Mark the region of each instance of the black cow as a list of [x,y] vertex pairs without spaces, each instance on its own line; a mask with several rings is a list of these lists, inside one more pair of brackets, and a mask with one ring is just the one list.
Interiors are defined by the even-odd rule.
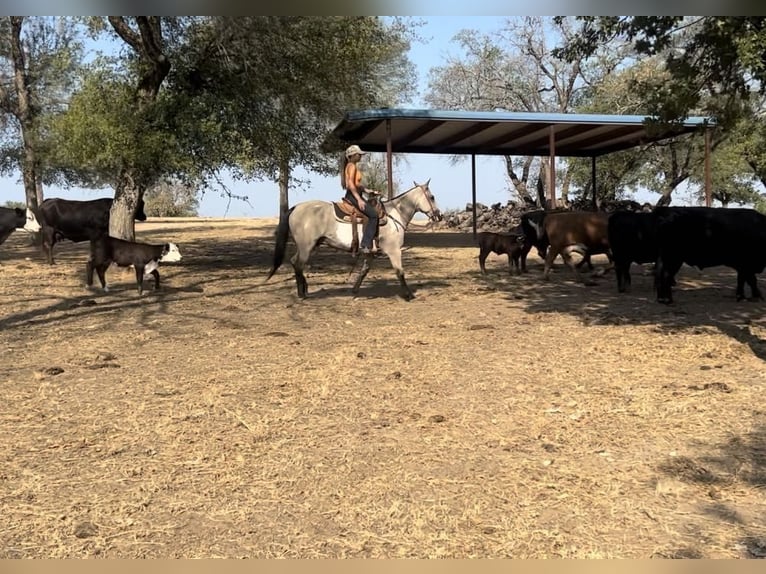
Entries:
[[142,296],[143,288],[143,279],[145,275],[153,274],[155,282],[154,288],[159,290],[160,282],[160,276],[158,270],[159,262],[175,262],[180,261],[181,255],[177,245],[173,243],[166,243],[157,245],[128,241],[101,234],[99,238],[90,241],[90,258],[86,264],[86,283],[88,287],[92,286],[94,268],[97,273],[104,291],[109,291],[104,274],[112,262],[123,267],[133,266],[135,270],[138,294]]
[[613,258],[617,278],[618,292],[622,293],[629,290],[631,282],[630,269],[632,263],[656,263],[658,252],[656,225],[656,217],[654,213],[623,211],[615,211],[608,220],[608,238]]
[[480,269],[482,274],[486,274],[485,263],[487,257],[490,252],[494,252],[498,255],[507,254],[509,267],[509,273],[514,267],[517,274],[520,273],[519,262],[523,248],[525,244],[525,239],[520,227],[516,227],[508,233],[504,234],[489,232],[481,232],[477,234],[477,243],[480,249],[479,258]]
[[26,211],[19,208],[10,208],[0,207],[0,245],[17,229],[22,229],[31,233],[37,232],[41,229],[40,225],[32,210],[27,207]]
[[742,208],[674,207],[661,207],[654,210],[657,220],[658,255],[656,271],[657,302],[668,304],[672,302],[672,281],[683,263],[702,269],[721,265],[731,267],[737,271],[736,301],[745,299],[744,288],[745,282],[749,285],[753,299],[764,299],[757,285],[756,274],[766,269],[766,216],[752,209]]
[[[113,198],[104,198],[82,201],[52,198],[44,200],[40,206],[42,233],[42,248],[47,258],[49,264],[53,264],[53,245],[62,239],[78,242],[92,240],[108,233],[110,210],[113,202]],[[146,221],[143,199],[139,199],[134,216],[135,221]]]

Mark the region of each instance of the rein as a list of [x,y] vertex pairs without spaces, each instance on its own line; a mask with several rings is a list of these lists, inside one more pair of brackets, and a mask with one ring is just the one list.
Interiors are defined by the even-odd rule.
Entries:
[[[420,188],[424,194],[428,202],[431,209],[430,211],[429,220],[434,221],[435,216],[436,212],[436,208],[433,202],[425,190],[428,189],[423,187],[423,184],[418,184],[388,201],[402,197],[406,195],[417,188]],[[406,231],[408,225],[405,225],[391,214],[387,212],[387,216],[391,219],[405,231]]]

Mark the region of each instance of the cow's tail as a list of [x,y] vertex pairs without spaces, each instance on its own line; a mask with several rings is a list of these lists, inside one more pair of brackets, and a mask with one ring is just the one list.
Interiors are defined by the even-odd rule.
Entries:
[[266,279],[267,282],[283,263],[289,236],[289,218],[294,208],[295,207],[289,209],[285,215],[281,217],[276,232],[276,240],[272,266]]

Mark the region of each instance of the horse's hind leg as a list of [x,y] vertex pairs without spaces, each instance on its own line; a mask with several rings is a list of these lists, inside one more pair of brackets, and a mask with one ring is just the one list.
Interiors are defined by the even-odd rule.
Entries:
[[296,282],[297,292],[298,297],[302,299],[307,297],[308,284],[303,271],[306,263],[305,259],[300,256],[300,248],[292,258],[291,262],[294,269]]

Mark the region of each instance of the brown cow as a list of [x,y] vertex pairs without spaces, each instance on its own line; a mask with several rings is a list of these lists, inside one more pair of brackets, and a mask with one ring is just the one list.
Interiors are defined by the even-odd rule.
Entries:
[[608,222],[609,214],[605,212],[595,212],[574,211],[547,214],[543,222],[543,227],[548,239],[549,245],[545,260],[544,277],[548,280],[554,259],[561,253],[563,259],[572,269],[578,279],[581,278],[575,265],[572,261],[571,252],[576,252],[584,257],[593,254],[605,253],[609,259],[611,269],[612,257],[608,239]]

